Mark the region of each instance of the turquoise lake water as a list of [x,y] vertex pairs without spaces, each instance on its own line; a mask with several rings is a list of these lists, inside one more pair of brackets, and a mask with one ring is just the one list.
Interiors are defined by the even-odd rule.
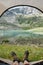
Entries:
[[43,35],[41,34],[36,34],[31,31],[27,30],[0,30],[0,37],[11,37],[20,36],[24,36],[33,37],[37,37],[42,36],[43,38]]

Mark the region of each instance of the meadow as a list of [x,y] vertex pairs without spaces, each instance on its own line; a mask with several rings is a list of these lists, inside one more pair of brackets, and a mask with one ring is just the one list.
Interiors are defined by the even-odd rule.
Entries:
[[25,50],[28,50],[30,54],[29,55],[29,60],[31,61],[42,60],[43,58],[43,47],[39,47],[35,45],[29,45],[31,46],[27,45],[16,45],[12,44],[14,45],[10,44],[3,44],[1,45],[0,43],[0,57],[3,58],[12,60],[11,53],[12,51],[16,52],[17,56],[22,60],[24,55]]

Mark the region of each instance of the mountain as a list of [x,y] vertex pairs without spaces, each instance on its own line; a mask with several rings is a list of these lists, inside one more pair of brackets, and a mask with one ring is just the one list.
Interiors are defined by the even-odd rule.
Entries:
[[21,14],[14,16],[9,16],[3,17],[3,15],[0,19],[0,25],[1,25],[7,26],[8,30],[10,26],[11,28],[9,29],[24,29],[22,30],[26,29],[25,30],[38,27],[43,27],[43,15],[19,15]]
[[[2,17],[0,18],[0,27],[1,25],[4,26],[5,28],[7,27],[9,29],[10,28],[10,29],[23,29],[23,30],[25,29],[25,30],[30,29],[35,27],[43,27],[43,15],[37,9],[26,6],[19,6],[19,7],[15,7],[10,9],[4,13]],[[11,27],[11,28],[10,27]]]
[[41,13],[41,12],[34,8],[26,6],[17,6],[19,7],[14,7],[8,10],[3,14],[6,16],[13,16],[14,14],[14,16],[18,14],[22,14],[26,15],[33,14],[37,14]]
[[9,22],[8,23],[6,19],[2,17],[1,19],[0,17],[0,29],[20,29],[17,25]]

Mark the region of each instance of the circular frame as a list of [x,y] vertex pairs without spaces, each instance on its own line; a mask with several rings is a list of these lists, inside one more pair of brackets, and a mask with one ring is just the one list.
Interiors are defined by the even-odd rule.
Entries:
[[40,9],[34,6],[28,5],[17,5],[10,7],[3,12],[0,16],[1,18],[3,14],[10,9],[14,7],[22,6],[26,6],[34,8],[38,10],[42,13],[43,13],[43,11]]

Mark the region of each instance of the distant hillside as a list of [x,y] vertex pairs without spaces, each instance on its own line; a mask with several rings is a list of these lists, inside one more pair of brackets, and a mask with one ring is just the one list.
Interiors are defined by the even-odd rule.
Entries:
[[8,22],[7,22],[6,18],[2,17],[1,19],[0,17],[0,29],[21,29],[16,25],[12,23]]
[[37,15],[20,15],[16,16],[16,21],[18,21],[18,26],[22,27],[22,29],[30,29],[36,27],[34,28],[39,27],[43,27],[43,16]]
[[39,27],[43,27],[43,15],[19,15],[21,14],[14,16],[2,17],[0,20],[0,27],[2,25],[6,27],[7,25],[8,28],[11,27],[10,30],[11,28],[14,29],[24,29],[25,30],[35,28]]
[[[38,10],[34,8],[26,6],[18,6],[20,7],[15,7],[8,10],[4,13],[0,20],[0,27],[1,25],[6,27],[7,25],[8,29],[22,29],[25,30],[30,29],[36,27],[34,28],[39,27],[43,27],[43,14]],[[9,27],[10,27],[11,28],[9,28]]]

